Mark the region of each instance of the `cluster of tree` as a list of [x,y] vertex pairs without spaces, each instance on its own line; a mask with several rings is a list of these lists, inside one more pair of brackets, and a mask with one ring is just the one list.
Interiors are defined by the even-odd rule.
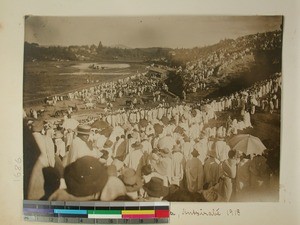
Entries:
[[47,47],[43,46],[39,46],[38,44],[25,42],[24,47],[24,57],[25,61],[40,60],[51,60],[55,61],[62,60],[114,60],[124,61],[128,60],[135,61],[162,62],[166,62],[169,57],[169,53],[170,49],[166,48],[155,47],[151,48],[141,48],[111,47],[103,46],[100,40],[98,47],[97,45],[70,46],[66,47],[58,46],[51,46]]
[[42,47],[35,43],[31,43],[25,42],[24,47],[24,60],[26,61],[39,60],[51,60],[55,61],[60,60],[76,60],[76,55],[68,50],[67,48],[58,46]]

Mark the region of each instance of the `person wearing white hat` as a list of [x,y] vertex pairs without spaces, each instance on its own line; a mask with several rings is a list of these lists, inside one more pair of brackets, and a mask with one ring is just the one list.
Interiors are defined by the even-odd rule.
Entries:
[[135,170],[136,172],[140,163],[140,161],[143,155],[142,149],[143,145],[139,142],[137,142],[133,144],[132,145],[133,150],[127,155],[124,161],[124,163],[127,167]]
[[66,158],[65,166],[70,164],[70,163],[74,162],[79,158],[83,157],[84,156],[92,156],[97,158],[94,151],[89,147],[87,143],[90,133],[90,129],[92,128],[88,125],[79,125],[77,129],[77,137],[75,137],[70,148],[70,151],[67,157]]

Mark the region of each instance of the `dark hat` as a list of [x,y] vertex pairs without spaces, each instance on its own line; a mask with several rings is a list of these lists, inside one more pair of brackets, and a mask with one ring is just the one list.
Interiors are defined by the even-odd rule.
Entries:
[[154,129],[156,134],[161,134],[163,131],[163,126],[160,124],[157,123],[153,125]]
[[32,132],[39,132],[43,130],[44,126],[44,125],[43,121],[35,120],[32,124]]
[[178,126],[174,129],[174,133],[184,134],[184,129],[182,127]]
[[190,139],[187,135],[183,135],[183,138],[184,142],[189,142],[190,140]]
[[148,125],[148,121],[146,119],[142,119],[139,121],[139,125],[142,127],[146,127]]
[[143,145],[139,142],[136,142],[130,146],[137,150],[140,149],[144,148],[143,147]]
[[168,188],[163,185],[163,180],[157,177],[152,177],[150,181],[148,183],[144,184],[143,188],[147,193],[149,196],[154,197],[163,197],[167,195],[168,193]]
[[90,133],[91,126],[87,125],[79,125],[78,124],[77,131],[78,134],[89,135]]
[[105,148],[109,148],[113,146],[113,142],[112,141],[108,139],[104,144],[103,148],[104,147]]
[[169,122],[171,124],[175,124],[176,122],[177,121],[173,118],[171,118]]
[[91,156],[85,156],[78,159],[74,162],[70,164],[65,168],[64,175],[67,187],[67,191],[71,194],[78,197],[87,196],[97,193],[102,191],[108,179],[107,168],[102,164],[95,158]]
[[148,175],[152,173],[152,169],[150,164],[146,164],[148,165],[144,165],[141,169],[142,174],[144,175]]
[[200,155],[198,151],[195,149],[193,149],[193,151],[191,153],[193,157],[198,157]]
[[230,150],[228,153],[228,157],[231,159],[235,157],[237,152],[234,150]]
[[193,115],[197,114],[197,112],[194,108],[191,112],[192,116]]
[[169,123],[169,119],[165,116],[164,115],[161,119],[161,120],[164,125],[168,125]]
[[101,158],[106,159],[108,158],[109,154],[110,153],[106,150],[102,150],[100,151],[102,154]]

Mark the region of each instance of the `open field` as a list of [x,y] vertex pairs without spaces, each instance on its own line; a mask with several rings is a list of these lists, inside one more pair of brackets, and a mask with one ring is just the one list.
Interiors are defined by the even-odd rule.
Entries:
[[[43,99],[48,96],[63,93],[67,93],[72,90],[77,90],[88,86],[92,84],[87,84],[87,79],[102,82],[111,80],[115,80],[127,76],[132,75],[138,72],[145,72],[145,65],[138,63],[128,63],[131,67],[121,68],[116,68],[99,70],[87,69],[85,70],[74,67],[83,62],[66,62],[68,61],[58,62],[46,61],[38,62],[26,62],[24,66],[23,96],[24,105],[27,105],[34,101],[38,99]],[[90,75],[95,72],[100,73],[101,71],[101,75]],[[86,72],[86,74],[82,76],[82,72]],[[80,76],[75,74],[81,72]],[[95,62],[91,62],[92,65]]]

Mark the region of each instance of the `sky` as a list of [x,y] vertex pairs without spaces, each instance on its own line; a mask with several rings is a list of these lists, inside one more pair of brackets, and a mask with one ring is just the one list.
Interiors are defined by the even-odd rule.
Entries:
[[58,45],[62,46],[79,45],[89,45],[93,44],[98,45],[100,40],[104,46],[109,46],[124,45],[131,48],[154,47],[185,48],[201,47],[217,43],[221,40],[226,38],[230,38],[234,39],[241,36],[262,32],[279,30],[282,20],[282,16],[164,16],[106,17],[50,17],[30,16],[25,21],[25,41],[42,45]]

